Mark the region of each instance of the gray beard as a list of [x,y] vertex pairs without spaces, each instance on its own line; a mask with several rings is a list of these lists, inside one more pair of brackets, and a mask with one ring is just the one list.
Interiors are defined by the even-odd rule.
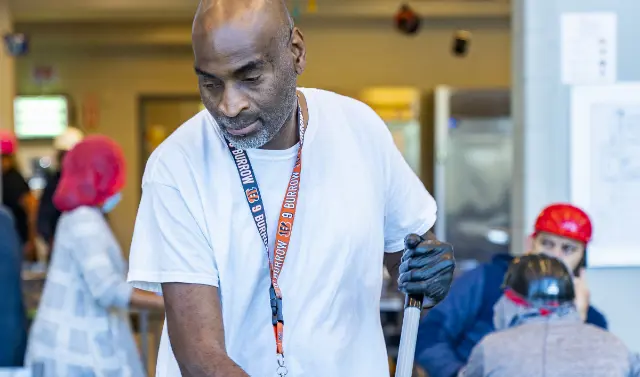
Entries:
[[262,117],[262,128],[250,135],[244,136],[232,135],[223,127],[218,127],[223,135],[235,148],[243,150],[260,148],[275,138],[285,125],[292,113],[295,118],[298,111],[292,112],[294,105],[297,111],[297,97],[296,88],[294,85],[293,90],[289,90],[286,96],[278,108]]
[[219,127],[219,128],[223,135],[235,148],[243,150],[260,148],[273,139],[280,131],[286,122],[281,123],[283,124],[269,126],[265,125],[255,133],[246,136],[232,135],[223,127]]

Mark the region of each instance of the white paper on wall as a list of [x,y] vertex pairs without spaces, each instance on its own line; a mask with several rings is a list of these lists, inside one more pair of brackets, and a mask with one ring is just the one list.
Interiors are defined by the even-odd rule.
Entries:
[[563,83],[573,85],[606,84],[614,83],[617,79],[617,14],[610,12],[589,12],[587,13],[566,13],[561,16],[561,74]]
[[640,83],[617,84],[619,85],[575,87],[572,92],[571,123],[571,201],[586,210],[592,218],[594,227],[594,238],[589,246],[588,263],[590,267],[615,266],[640,266]]

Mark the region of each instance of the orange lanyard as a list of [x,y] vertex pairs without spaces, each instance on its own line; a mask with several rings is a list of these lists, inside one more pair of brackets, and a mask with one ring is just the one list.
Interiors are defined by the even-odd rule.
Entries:
[[264,244],[269,263],[271,283],[269,292],[272,315],[272,323],[275,337],[278,366],[277,374],[284,377],[288,372],[284,362],[283,337],[284,325],[282,307],[282,294],[278,282],[286,257],[289,245],[297,207],[301,173],[301,160],[304,132],[304,122],[301,108],[298,102],[298,115],[300,134],[300,145],[293,170],[291,174],[280,212],[274,247],[273,258],[269,256],[269,243],[266,222],[266,216],[262,199],[256,178],[249,159],[245,151],[234,147],[227,141],[228,147],[234,160],[244,190],[248,205],[261,238]]

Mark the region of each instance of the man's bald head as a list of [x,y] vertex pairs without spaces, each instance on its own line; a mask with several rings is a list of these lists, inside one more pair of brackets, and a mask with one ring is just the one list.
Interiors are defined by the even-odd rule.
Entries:
[[305,64],[305,51],[302,33],[296,28],[283,0],[201,0],[193,24],[192,37],[196,71],[200,79],[202,100],[219,125],[225,137],[242,149],[261,147],[274,138],[296,110],[296,85],[297,75],[303,72]]
[[195,16],[192,30],[192,34],[195,42],[197,36],[202,36],[202,34],[207,34],[223,26],[231,24],[240,27],[258,24],[263,27],[265,32],[272,36],[288,36],[293,28],[294,24],[284,0],[202,0],[199,5]]

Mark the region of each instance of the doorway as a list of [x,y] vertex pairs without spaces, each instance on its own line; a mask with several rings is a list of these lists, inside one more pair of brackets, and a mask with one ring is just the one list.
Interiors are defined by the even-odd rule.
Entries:
[[511,184],[513,173],[513,122],[511,118],[510,90],[506,89],[458,89],[446,87],[438,87],[435,92],[436,128],[435,137],[436,141],[435,192],[439,215],[435,226],[437,236],[456,246],[456,258],[460,271],[472,268],[478,263],[487,262],[496,254],[504,254],[510,252],[511,202]]
[[148,159],[156,148],[170,135],[180,126],[203,109],[200,97],[196,95],[172,96],[146,96],[142,95],[139,101],[139,121],[141,164],[141,172],[143,172]]

